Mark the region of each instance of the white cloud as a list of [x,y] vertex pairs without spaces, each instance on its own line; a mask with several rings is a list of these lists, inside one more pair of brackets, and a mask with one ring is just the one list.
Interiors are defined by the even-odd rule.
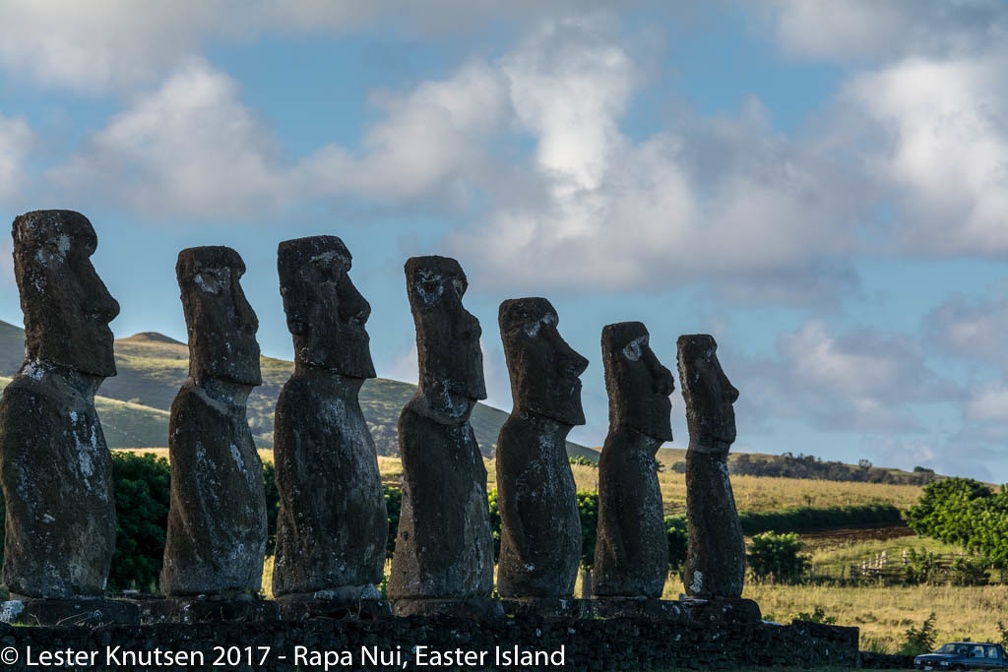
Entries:
[[998,422],[1008,426],[1008,388],[1003,384],[996,384],[973,391],[970,396],[964,414],[967,421]]
[[124,206],[150,218],[181,216],[197,218],[228,217],[256,211],[273,204],[290,191],[284,175],[275,168],[274,149],[265,128],[239,100],[237,83],[226,75],[209,67],[204,61],[194,60],[179,68],[157,91],[139,98],[89,141],[82,152],[49,174],[54,183],[78,199]]
[[782,334],[778,339],[775,358],[745,361],[740,369],[748,381],[746,389],[753,390],[738,401],[743,411],[757,419],[761,416],[804,418],[820,429],[851,432],[914,431],[921,427],[912,405],[917,404],[953,400],[959,393],[955,386],[937,376],[927,365],[918,347],[908,337],[888,336],[865,330],[833,336],[822,322],[812,320],[793,332]]
[[860,107],[884,142],[865,151],[868,170],[892,190],[893,199],[901,210],[897,241],[905,250],[938,255],[978,254],[1003,256],[1008,253],[1008,228],[1003,225],[1008,206],[1008,100],[1001,82],[1008,59],[993,56],[980,59],[935,60],[909,59],[874,72],[856,77],[845,86],[843,96]]
[[551,16],[590,11],[603,5],[626,8],[627,2],[562,0],[545,4],[534,0],[517,0],[474,3],[468,0],[432,0],[422,3],[403,3],[396,0],[375,0],[367,3],[330,0],[176,0],[150,3],[131,0],[101,0],[86,3],[61,0],[4,0],[0,5],[0,65],[16,75],[49,85],[81,92],[128,90],[160,80],[165,74],[200,52],[205,43],[213,39],[252,40],[267,34],[294,35],[309,34],[338,35],[361,27],[375,26],[412,35],[467,33],[504,23],[521,24]]
[[374,94],[373,101],[385,116],[365,132],[362,151],[355,155],[340,147],[330,146],[320,151],[302,166],[301,173],[314,194],[332,195],[334,191],[347,192],[360,196],[405,201],[442,195],[450,197],[463,194],[474,180],[491,181],[496,172],[486,153],[487,140],[501,130],[510,116],[507,83],[499,72],[480,62],[474,61],[463,66],[447,79],[422,82],[406,94],[383,92]]
[[0,203],[12,202],[27,183],[27,177],[25,173],[24,162],[35,140],[35,135],[24,118],[7,118],[0,114]]
[[847,0],[841,2],[825,2],[814,0],[778,0],[761,9],[770,20],[777,39],[784,52],[795,57],[844,61],[897,58],[910,54],[944,55],[969,52],[983,47],[1002,36],[1008,21],[1008,6],[999,0]]
[[963,359],[996,364],[1001,370],[1003,375],[1008,375],[1008,352],[1004,346],[1005,335],[1008,331],[1008,293],[994,290],[982,298],[969,299],[961,296],[952,297],[935,308],[925,319],[925,332],[929,341],[938,346],[944,353]]
[[481,282],[537,291],[547,287],[588,287],[614,290],[700,280],[743,291],[758,277],[777,292],[773,298],[808,298],[833,283],[851,279],[833,259],[853,244],[852,231],[864,186],[826,157],[810,152],[772,131],[759,100],[749,100],[737,118],[677,119],[674,126],[637,142],[619,130],[623,115],[642,77],[605,15],[549,24],[526,40],[499,62],[510,83],[511,98],[519,129],[536,141],[531,170],[540,187],[527,193],[513,192],[485,215],[484,225],[451,238],[450,245],[461,256],[480,257]]

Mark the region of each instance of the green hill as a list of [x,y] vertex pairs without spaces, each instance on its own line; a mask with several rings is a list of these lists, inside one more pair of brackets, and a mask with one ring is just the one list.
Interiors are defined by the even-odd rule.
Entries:
[[[154,332],[143,332],[114,341],[118,375],[107,379],[100,388],[96,403],[109,447],[159,447],[167,444],[168,410],[188,371],[188,348],[186,344]],[[400,411],[415,392],[415,385],[386,379],[376,379],[365,382],[360,394],[361,405],[375,440],[379,455],[398,455],[396,427]],[[258,447],[272,447],[273,412],[280,390],[293,371],[293,362],[262,356],[261,363],[263,385],[254,390],[248,401],[249,423]],[[20,366],[24,356],[24,334],[22,329],[0,321],[0,377],[0,384],[5,385]],[[484,456],[492,456],[499,430],[507,415],[504,411],[479,403],[472,414],[471,423]],[[597,461],[598,452],[569,442],[567,453]]]

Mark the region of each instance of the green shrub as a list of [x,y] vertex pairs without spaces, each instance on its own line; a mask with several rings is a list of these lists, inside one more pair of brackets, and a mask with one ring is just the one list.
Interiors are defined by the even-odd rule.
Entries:
[[582,534],[582,551],[581,562],[582,566],[590,568],[593,564],[596,542],[596,530],[598,515],[598,508],[599,502],[598,493],[589,491],[578,491],[577,498]]
[[805,546],[794,532],[786,533],[764,532],[753,537],[747,558],[749,567],[753,577],[759,580],[770,580],[785,583],[792,583],[801,581],[810,564],[809,559],[800,553]]
[[683,516],[668,516],[664,518],[669,554],[669,571],[680,573],[684,566],[687,558],[688,536],[687,519]]
[[747,536],[769,531],[780,532],[808,532],[820,530],[894,523],[900,523],[902,519],[899,509],[894,506],[886,504],[869,504],[865,505],[820,508],[804,507],[794,507],[776,511],[752,512],[743,512],[739,514],[740,525]]
[[386,552],[387,559],[391,560],[394,553],[400,515],[402,495],[401,490],[397,487],[385,485],[384,488],[384,497],[386,506],[389,525]]
[[900,655],[913,656],[930,652],[934,650],[937,637],[937,632],[934,627],[936,619],[936,615],[933,611],[919,629],[913,626],[905,631],[906,638],[898,652]]
[[170,468],[167,461],[148,453],[140,455],[126,452],[114,452],[112,458],[116,511],[116,544],[107,585],[112,590],[133,589],[154,592],[161,568],[165,543],[170,495]]

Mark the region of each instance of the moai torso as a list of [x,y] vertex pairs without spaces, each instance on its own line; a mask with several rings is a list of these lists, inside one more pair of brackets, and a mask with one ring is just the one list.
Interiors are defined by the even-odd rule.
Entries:
[[236,252],[222,246],[183,249],[176,267],[189,336],[190,374],[172,404],[169,431],[171,474],[171,500],[163,567],[160,579],[161,592],[168,596],[256,594],[260,589],[267,530],[265,500],[261,464],[247,423],[246,404],[250,390],[261,382],[258,345],[254,336],[259,324],[238,283],[245,266]]
[[620,323],[606,326],[602,335],[602,348],[610,413],[610,429],[603,447],[599,465],[599,513],[592,581],[594,594],[600,597],[661,597],[668,570],[668,548],[663,513],[662,497],[656,471],[655,454],[663,442],[672,439],[669,396],[675,387],[670,371],[660,364],[649,345],[649,334],[642,323]]
[[742,594],[745,570],[745,545],[732,491],[727,464],[728,451],[735,438],[735,419],[732,405],[739,393],[727,379],[716,357],[716,343],[710,335],[680,336],[678,343],[678,363],[690,437],[686,460],[687,513],[688,523],[688,551],[684,579],[686,595],[699,598],[739,598]]
[[6,504],[6,532],[2,578],[12,594],[28,597],[59,598],[102,594],[115,547],[115,509],[111,459],[94,405],[94,394],[105,377],[115,375],[112,334],[107,325],[120,310],[88,260],[96,246],[96,236],[86,217],[72,211],[38,211],[19,216],[13,224],[14,266],[25,316],[26,360],[0,398],[0,477]]
[[501,518],[501,544],[498,567],[498,593],[503,597],[530,598],[571,597],[581,556],[582,535],[574,481],[566,450],[566,436],[574,425],[585,423],[580,398],[581,386],[579,376],[589,364],[564,341],[557,330],[557,312],[545,298],[528,298],[502,302],[499,321],[510,375],[514,408],[498,434],[496,458],[498,501]]
[[350,255],[341,241],[330,235],[281,242],[278,261],[284,305],[295,344],[296,372],[282,389],[276,408],[274,450],[277,486],[280,495],[273,583],[273,595],[304,594],[347,600],[378,597],[376,586],[382,580],[388,533],[388,520],[374,444],[357,398],[362,383],[375,376],[364,326],[371,308],[349,280]]
[[418,257],[406,261],[407,289],[416,326],[420,377],[417,393],[402,411],[398,426],[399,444],[403,467],[403,491],[399,525],[387,592],[391,599],[488,598],[493,590],[493,543],[486,492],[486,471],[468,418],[477,400],[485,397],[478,320],[466,311],[461,301],[467,285],[464,273],[455,260],[442,257]]

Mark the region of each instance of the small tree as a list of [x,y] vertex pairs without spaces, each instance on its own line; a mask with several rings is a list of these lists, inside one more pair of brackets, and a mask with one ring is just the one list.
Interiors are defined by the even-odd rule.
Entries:
[[935,629],[936,614],[932,612],[919,629],[912,626],[905,632],[906,638],[898,653],[902,655],[913,656],[922,654],[933,651],[937,637],[937,632]]
[[777,533],[772,531],[754,535],[747,558],[750,570],[756,580],[768,580],[786,583],[800,582],[810,565],[810,560],[800,552],[805,548],[796,533]]
[[686,518],[682,516],[667,516],[664,518],[668,547],[668,566],[670,571],[680,572],[685,564],[687,558],[688,542],[688,530]]

